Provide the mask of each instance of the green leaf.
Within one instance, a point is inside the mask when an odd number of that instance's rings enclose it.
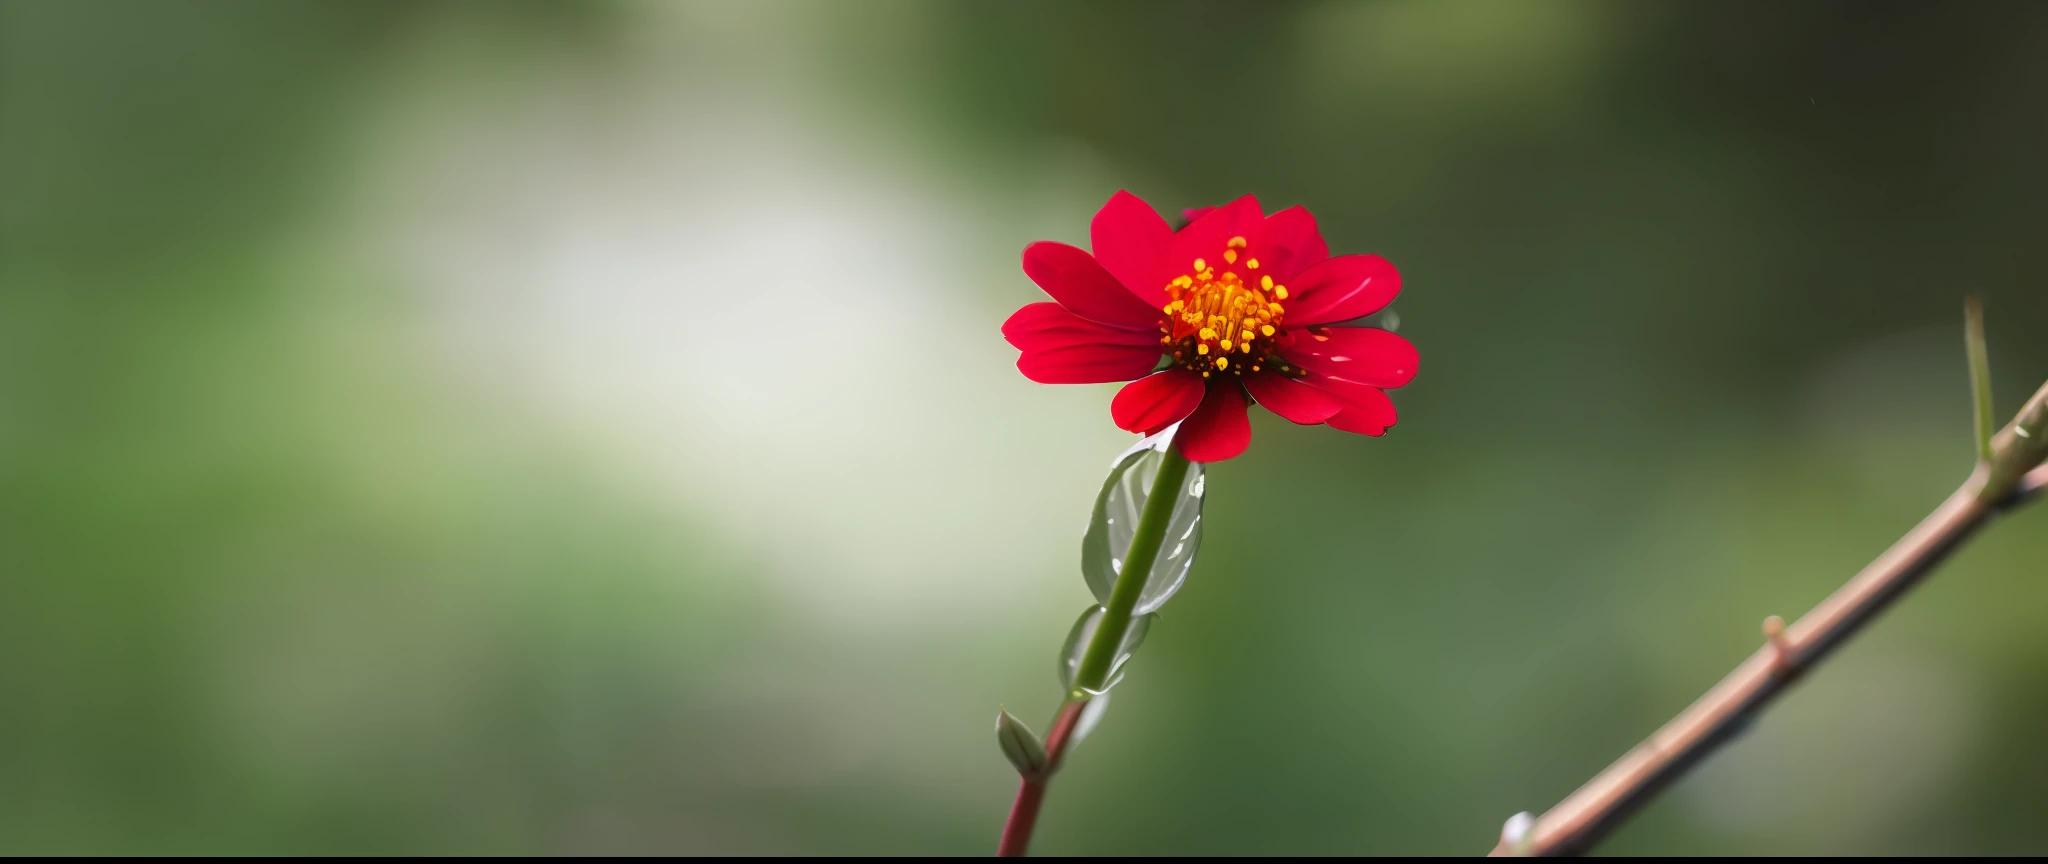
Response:
[[[1174,433],[1169,431],[1145,439],[1119,456],[1097,496],[1083,543],[1082,568],[1084,578],[1098,602],[1106,605],[1129,553],[1134,534]],[[1205,478],[1204,465],[1190,464],[1178,488],[1171,491],[1176,497],[1163,542],[1154,558],[1133,611],[1139,615],[1156,611],[1183,586],[1201,542]]]
[[[1079,669],[1092,643],[1106,609],[1100,606],[1090,606],[1075,622],[1062,646],[1058,671],[1061,687],[1074,689]],[[1108,675],[1098,693],[1103,693],[1120,681],[1123,666],[1142,643],[1156,614],[1149,614],[1134,617],[1127,628],[1112,660]]]

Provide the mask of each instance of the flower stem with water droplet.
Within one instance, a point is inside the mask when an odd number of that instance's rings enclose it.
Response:
[[[1176,442],[1165,452],[1103,615],[1075,675],[1074,686],[1090,692],[1101,692],[1117,658],[1117,652],[1131,624],[1133,612],[1162,545],[1190,464]]]
[[[1091,693],[1101,693],[1117,658],[1117,654],[1132,623],[1135,608],[1165,538],[1190,463],[1175,442],[1165,452],[1103,614],[1074,677],[1074,687],[1049,730],[1043,746],[1048,756],[1044,770],[1023,777],[1000,842],[997,857],[1025,856],[1049,780],[1058,768]]]

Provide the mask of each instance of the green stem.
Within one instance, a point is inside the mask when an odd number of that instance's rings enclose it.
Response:
[[[1994,459],[1992,439],[1996,427],[1989,367],[1981,301],[1974,293],[1966,297],[1966,349],[1971,380],[1979,461],[1988,464]]]
[[[1175,443],[1165,453],[1105,608],[1076,673],[1074,687],[1056,718],[1045,742],[1048,758],[1044,770],[1024,776],[997,852],[999,857],[1021,857],[1026,855],[1048,782],[1061,763],[1081,714],[1093,694],[1102,692],[1130,624],[1134,610],[1161,547],[1190,464]]]
[[[1133,611],[1162,544],[1190,463],[1175,442],[1165,453],[1103,614],[1075,676],[1075,686],[1088,692],[1101,692],[1130,625]]]

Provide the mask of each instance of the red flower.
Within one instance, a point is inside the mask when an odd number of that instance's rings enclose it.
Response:
[[[1094,254],[1054,241],[1031,244],[1023,253],[1024,272],[1056,301],[1028,304],[1005,321],[1003,334],[1022,354],[1017,365],[1027,378],[1042,383],[1130,382],[1112,400],[1112,417],[1121,429],[1150,434],[1185,419],[1178,438],[1183,451],[1194,462],[1213,462],[1237,457],[1251,441],[1246,395],[1289,421],[1379,437],[1397,418],[1385,389],[1403,386],[1415,375],[1419,354],[1407,340],[1381,329],[1332,326],[1376,312],[1395,299],[1401,277],[1387,261],[1374,255],[1331,256],[1311,214],[1299,206],[1266,216],[1250,195],[1219,208],[1186,211],[1191,223],[1176,233],[1148,204],[1127,192],[1119,192],[1095,215],[1090,228]]]

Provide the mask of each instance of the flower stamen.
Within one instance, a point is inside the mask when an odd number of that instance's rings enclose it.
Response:
[[[1208,258],[1194,258],[1188,272],[1172,279],[1164,288],[1170,299],[1162,308],[1162,344],[1177,345],[1173,353],[1177,365],[1208,375],[1211,370],[1243,374],[1245,362],[1233,367],[1227,357],[1234,353],[1249,355],[1252,372],[1263,368],[1259,360],[1275,353],[1274,341],[1285,311],[1281,301],[1287,298],[1286,286],[1276,284],[1270,274],[1260,275],[1255,285],[1250,279],[1250,272],[1258,267],[1258,260],[1239,253],[1249,249],[1246,237],[1229,237],[1220,255],[1222,268],[1212,267]],[[1245,273],[1236,271],[1241,258]]]

